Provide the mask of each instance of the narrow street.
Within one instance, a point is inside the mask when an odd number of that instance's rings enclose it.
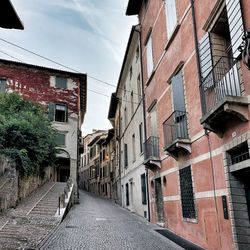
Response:
[[[110,250],[114,249],[118,250],[127,249],[142,250],[183,249],[172,242],[155,231],[155,229],[159,229],[159,227],[148,222],[144,219],[123,209],[109,200],[101,198],[91,194],[80,191],[80,204],[73,207],[63,222],[57,229],[42,245],[39,249],[67,250],[72,249],[84,249],[99,250],[106,249]]]

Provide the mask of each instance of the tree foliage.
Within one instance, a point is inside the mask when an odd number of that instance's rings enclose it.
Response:
[[[12,94],[0,94],[0,154],[4,155],[13,160],[22,175],[42,174],[45,167],[54,163],[56,158],[56,151],[55,134],[47,117],[42,107],[29,101],[23,99],[16,94],[10,93]]]

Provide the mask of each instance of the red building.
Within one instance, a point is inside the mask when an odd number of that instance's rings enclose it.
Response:
[[[126,15],[139,15],[139,23],[141,27],[141,38],[143,78],[145,97],[145,109],[147,126],[145,148],[145,159],[144,164],[149,168],[149,180],[151,212],[151,221],[160,225],[206,249],[250,249],[250,162],[249,158],[250,132],[249,116],[250,72],[245,66],[241,58],[241,53],[238,49],[243,42],[242,38],[243,32],[250,28],[250,8],[248,0],[206,0],[202,1],[184,0],[129,0]]]
[[[78,151],[78,142],[81,135],[80,129],[83,122],[86,109],[86,102],[87,94],[86,90],[87,86],[87,78],[85,74],[80,74],[44,67],[11,61],[0,59],[0,92],[15,92],[19,94],[25,99],[31,100],[42,105],[48,112],[49,118],[52,122],[53,127],[57,130],[57,142],[59,150],[57,168],[56,166],[50,176],[56,181],[66,181],[70,176],[76,185],[77,179],[77,171],[79,158]]]

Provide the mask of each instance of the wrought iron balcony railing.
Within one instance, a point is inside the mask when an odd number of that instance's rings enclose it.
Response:
[[[164,145],[166,149],[169,145],[171,145],[178,139],[187,139],[189,138],[188,134],[187,123],[187,117],[186,112],[182,111],[174,111],[167,119],[163,124],[164,140]]]
[[[160,158],[159,145],[159,138],[154,136],[151,136],[146,140],[144,144],[145,152],[145,161],[148,160],[158,160]]]
[[[211,71],[203,80],[201,86],[201,90],[203,97],[203,113],[205,114],[212,110],[216,105],[223,101],[226,96],[241,96],[241,89],[240,85],[241,83],[240,79],[238,66],[237,62],[230,58],[225,57],[221,57],[219,61],[215,65]]]

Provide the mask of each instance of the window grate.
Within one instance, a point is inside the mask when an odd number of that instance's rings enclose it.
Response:
[[[250,159],[248,144],[249,143],[245,142],[234,148],[228,152],[231,158],[231,164],[229,165],[233,165],[246,160]]]
[[[196,218],[195,208],[193,190],[192,179],[191,172],[191,168],[190,166],[180,170],[180,183],[181,193],[182,209],[183,217],[186,218]]]

